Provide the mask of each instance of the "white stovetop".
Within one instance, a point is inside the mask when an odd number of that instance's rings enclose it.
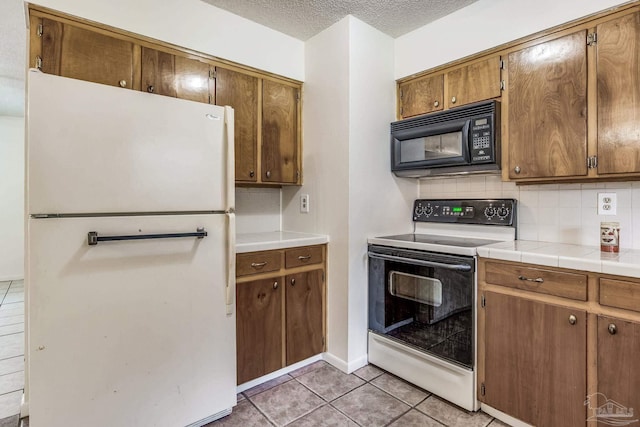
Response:
[[[601,252],[599,247],[535,241],[518,240],[506,242],[501,242],[477,248],[478,255],[482,257],[527,263],[595,272],[640,278],[640,250],[634,249],[621,249],[619,253],[611,253]]]
[[[236,236],[236,253],[242,253],[267,250],[281,249],[291,247],[295,247],[322,244],[328,243],[329,239],[327,235],[323,235],[304,233],[285,231],[275,231],[273,232],[249,233],[238,233]]]

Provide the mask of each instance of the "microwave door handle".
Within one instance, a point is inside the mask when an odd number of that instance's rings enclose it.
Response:
[[[421,260],[390,255],[379,254],[371,252],[368,252],[368,256],[372,258],[381,260],[392,261],[409,264],[430,267],[435,267],[464,272],[468,272],[471,271],[471,266],[463,264],[449,264],[432,261]]]
[[[462,131],[462,135],[463,141],[461,141],[462,145],[462,153],[463,157],[467,163],[471,163],[471,147],[470,147],[472,139],[471,136],[471,119],[465,121]]]

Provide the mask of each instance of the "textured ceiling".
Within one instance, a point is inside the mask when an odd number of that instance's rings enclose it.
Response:
[[[201,0],[205,2],[304,41],[350,14],[389,35],[395,38],[411,31],[477,1],[477,0],[286,0]]]

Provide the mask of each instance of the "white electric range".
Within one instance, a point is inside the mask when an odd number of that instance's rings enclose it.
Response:
[[[419,199],[414,202],[413,218],[415,233],[372,238],[368,239],[369,272],[369,362],[378,366],[468,410],[477,410],[479,406],[476,396],[476,343],[477,247],[516,238],[516,201],[512,199],[463,199],[453,200]]]

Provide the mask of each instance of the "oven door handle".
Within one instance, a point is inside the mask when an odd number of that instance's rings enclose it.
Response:
[[[382,260],[392,261],[409,264],[416,265],[441,268],[464,272],[468,272],[472,270],[471,266],[463,264],[449,264],[432,261],[421,260],[390,255],[387,255],[375,253],[369,251],[368,254],[369,257]]]

